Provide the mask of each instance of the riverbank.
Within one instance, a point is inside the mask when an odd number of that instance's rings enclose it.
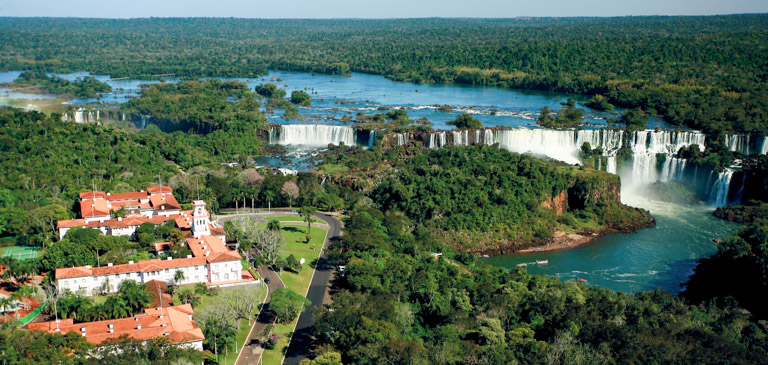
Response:
[[[595,233],[588,235],[559,231],[554,233],[553,237],[546,245],[531,247],[519,250],[513,253],[523,253],[544,252],[574,248],[593,242],[604,234]]]

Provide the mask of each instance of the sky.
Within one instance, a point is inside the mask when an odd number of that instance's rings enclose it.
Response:
[[[219,0],[215,1],[183,0],[0,0],[0,16],[92,17],[97,18],[180,17],[294,18],[403,18],[426,17],[477,17],[504,18],[522,16],[546,16],[551,17],[584,16],[665,15],[703,15],[745,13],[768,13],[768,0],[539,0],[392,0],[371,2],[363,0]]]

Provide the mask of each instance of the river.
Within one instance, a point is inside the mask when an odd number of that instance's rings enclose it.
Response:
[[[630,234],[617,234],[603,237],[586,246],[554,252],[510,255],[481,259],[483,263],[510,268],[522,263],[530,263],[527,267],[531,273],[557,276],[563,280],[586,279],[588,284],[628,292],[659,288],[677,293],[699,260],[717,251],[711,238],[726,236],[734,231],[736,225],[713,218],[710,207],[698,206],[685,206],[648,200],[624,190],[622,200],[627,204],[648,209],[656,218],[658,226]],[[268,115],[269,121],[282,124],[311,123],[338,125],[341,117],[377,113],[390,108],[404,108],[412,119],[427,117],[437,129],[453,129],[444,123],[455,118],[461,112],[471,112],[487,126],[522,127],[535,126],[536,114],[544,105],[557,110],[569,97],[583,103],[586,97],[564,94],[453,85],[420,85],[394,82],[380,76],[357,74],[347,77],[291,72],[274,71],[265,77],[236,79],[245,82],[252,88],[261,83],[272,82],[290,93],[294,90],[304,90],[312,96],[312,107],[299,109],[306,121],[284,121],[279,112]],[[139,94],[141,84],[148,81],[136,80],[108,81],[109,76],[95,75],[97,79],[107,82],[114,90],[98,99],[76,99],[68,102],[78,105],[96,102],[122,103]],[[596,112],[584,108],[587,113],[586,121],[596,127],[605,125],[605,119],[613,114]],[[0,105],[24,95],[0,90]],[[12,81],[19,72],[0,73],[0,82]],[[667,124],[653,118],[649,123],[649,128],[667,128]],[[89,73],[75,73],[58,75],[71,80]],[[441,111],[434,105],[448,105],[454,108],[449,111]],[[548,264],[540,265],[532,264],[537,260],[549,260]],[[305,158],[297,167],[305,168],[309,165]],[[47,96],[29,96],[25,99],[43,98]],[[277,164],[280,160],[264,160]]]

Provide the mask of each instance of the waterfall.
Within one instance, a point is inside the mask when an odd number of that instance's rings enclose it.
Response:
[[[429,142],[427,147],[430,148],[440,148],[446,145],[447,141],[447,133],[443,131],[441,132],[434,132],[429,134]]]
[[[84,123],[86,122],[85,118],[86,118],[84,114],[85,114],[85,110],[84,108],[80,108],[75,111],[74,116],[75,123]]]
[[[733,174],[733,170],[727,168],[718,174],[718,178],[713,185],[709,197],[709,201],[711,205],[718,206],[723,206],[727,204],[728,200],[728,196],[731,180]]]
[[[750,154],[750,135],[725,135],[724,142],[728,147],[730,151],[737,152],[747,155]]]
[[[661,175],[659,179],[662,182],[679,181],[683,180],[684,175],[683,174],[685,167],[687,161],[684,159],[667,156],[664,162]]]
[[[371,130],[370,132],[369,130],[368,146],[367,144],[368,149],[370,149],[375,141],[376,137],[376,134],[377,130]]]
[[[483,142],[487,145],[492,145],[495,143],[494,134],[493,130],[487,129],[484,132]]]
[[[764,137],[762,145],[760,154],[766,155],[767,153],[768,155],[768,136]]]
[[[141,119],[141,129],[145,129],[147,125],[148,119],[148,117],[144,116],[142,116]]]
[[[501,147],[513,152],[524,153],[530,152],[534,154],[543,155],[568,163],[575,164],[579,163],[579,152],[583,143],[589,143],[592,149],[601,148],[606,156],[613,156],[622,146],[624,132],[619,130],[600,129],[596,130],[568,130],[530,129],[520,128],[518,129],[502,130],[497,132],[495,140]],[[493,131],[486,130],[486,144],[492,144]]]
[[[633,161],[631,183],[650,183],[660,180],[664,182],[676,180],[682,180],[686,161],[672,157],[682,148],[696,144],[701,152],[705,149],[705,134],[695,131],[685,132],[646,130],[631,133],[629,137],[629,146],[633,153]],[[657,154],[666,154],[660,177],[657,167]]]
[[[270,143],[284,145],[297,145],[321,147],[330,144],[338,145],[342,143],[348,146],[355,146],[355,131],[352,127],[344,126],[313,124],[292,124],[288,125],[280,125],[279,133],[276,126],[270,127]]]
[[[617,169],[616,156],[609,156],[606,158],[607,160],[606,172],[614,174],[617,174]]]
[[[398,133],[397,135],[396,133],[397,141],[397,145],[402,146],[406,144],[410,141],[411,137],[411,134],[409,133]]]
[[[469,133],[468,129],[463,131],[452,131],[453,143],[455,145],[460,145],[467,146],[471,144],[469,138]]]

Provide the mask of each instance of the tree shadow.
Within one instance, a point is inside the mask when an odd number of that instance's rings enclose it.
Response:
[[[300,229],[294,226],[283,226],[282,229],[288,232],[303,233]]]

